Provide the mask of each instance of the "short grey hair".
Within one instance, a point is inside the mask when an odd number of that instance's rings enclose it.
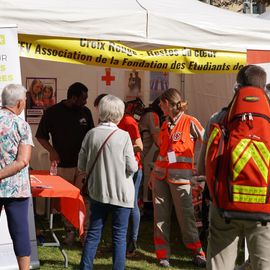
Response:
[[[2,106],[15,106],[17,102],[21,100],[25,100],[26,96],[26,91],[25,87],[19,84],[7,84],[3,89],[1,97],[2,99]]]
[[[124,114],[125,106],[123,101],[119,98],[115,96],[111,95],[105,95],[100,101],[99,106],[98,104],[99,120],[102,122],[109,122],[118,123],[122,118]]]

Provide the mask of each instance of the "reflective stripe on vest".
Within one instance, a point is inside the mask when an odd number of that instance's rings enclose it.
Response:
[[[173,167],[170,167],[170,165],[168,162],[167,156],[165,157],[159,155],[156,162],[156,165],[154,169],[154,173],[155,177],[159,180],[164,180],[162,179],[168,178],[168,181],[175,184],[190,184],[190,178],[191,180],[193,170],[192,169],[192,165],[193,161],[192,158],[186,157],[182,157],[180,156],[176,157],[177,162],[172,164]],[[190,164],[190,168],[187,167],[188,164]]]
[[[247,186],[237,185],[233,185],[233,201],[236,202],[254,203],[258,203],[262,204],[266,203],[267,199],[267,187],[261,187]]]
[[[168,175],[170,182],[186,182],[190,180],[192,176],[192,170],[186,169],[177,169],[169,168],[168,171]]]
[[[242,194],[257,195],[267,195],[267,187],[259,187],[249,186],[237,185],[233,185],[233,192],[236,193]]]
[[[193,162],[192,158],[179,156],[176,156],[176,162],[192,163]],[[166,157],[164,157],[160,155],[157,157],[157,161],[167,161],[168,163],[168,159],[167,155]]]
[[[190,180],[192,176],[192,170],[187,169],[183,169],[175,168],[177,169],[170,168],[166,169],[161,167],[155,166],[153,172],[156,179],[161,180],[162,180],[168,177],[168,181],[172,183],[179,184],[190,184]]]
[[[257,166],[263,177],[267,185],[268,181],[268,172],[270,157],[270,153],[269,151],[263,142],[254,141],[250,139],[242,139],[235,148],[232,153],[233,169],[233,180],[235,180],[241,172],[251,158],[252,158]]]
[[[240,202],[261,204],[265,204],[267,199],[267,196],[263,196],[249,195],[237,194],[233,194],[233,201],[236,202]]]
[[[212,143],[219,132],[219,129],[215,127],[212,131],[209,137],[207,145],[206,152],[205,156],[207,157],[209,148]]]
[[[159,166],[154,166],[153,172],[155,177],[159,180],[162,180],[166,178],[167,173],[166,168],[158,167]]]

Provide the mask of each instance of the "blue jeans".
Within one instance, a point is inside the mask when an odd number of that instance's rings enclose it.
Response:
[[[131,209],[130,218],[130,235],[129,240],[137,241],[140,223],[140,210],[138,206],[138,195],[141,182],[142,178],[142,169],[139,169],[134,175],[133,177],[135,189],[134,207],[135,208]]]
[[[80,270],[93,270],[93,263],[96,253],[107,218],[110,213],[112,214],[112,234],[113,256],[113,270],[125,270],[126,250],[126,238],[128,225],[128,221],[130,213],[130,208],[121,207],[109,204],[106,204],[91,200],[90,203],[91,216],[89,224],[89,229],[86,237],[82,256],[80,266]]]

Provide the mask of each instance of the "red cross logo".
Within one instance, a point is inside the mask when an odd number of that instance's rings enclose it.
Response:
[[[181,139],[182,135],[182,133],[181,132],[177,132],[173,134],[172,140],[175,141],[179,141]]]
[[[111,85],[111,81],[115,81],[115,76],[112,76],[111,73],[111,69],[109,68],[105,68],[105,74],[107,74],[101,77],[102,81],[106,81],[106,85]]]

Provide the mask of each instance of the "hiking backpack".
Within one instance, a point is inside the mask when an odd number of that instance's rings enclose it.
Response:
[[[255,220],[265,222],[270,221],[269,179],[270,147],[270,113],[269,100],[264,90],[259,88],[247,86],[242,88],[237,91],[231,103],[225,112],[222,120],[218,123],[211,124],[206,152],[206,178],[212,200],[215,205],[220,211],[221,216],[228,220],[233,219]]]

